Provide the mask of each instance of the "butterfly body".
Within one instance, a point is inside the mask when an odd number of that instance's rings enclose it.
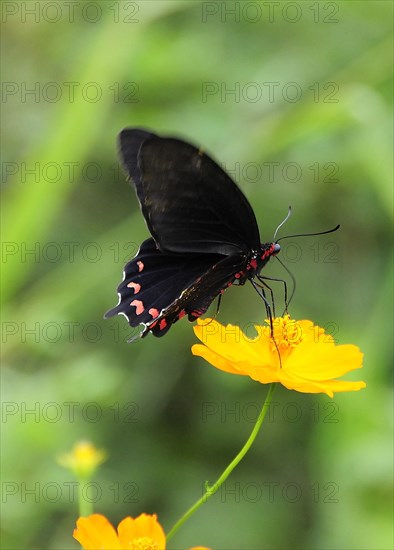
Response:
[[[144,217],[152,237],[143,242],[136,256],[125,266],[123,282],[118,286],[119,304],[107,313],[106,318],[119,313],[125,315],[131,326],[144,325],[141,337],[151,332],[156,336],[163,336],[176,321],[185,316],[192,322],[204,313],[212,301],[234,283],[241,285],[258,274],[271,257],[279,252],[280,246],[276,243],[260,244],[259,231],[252,208],[238,187],[220,167],[202,151],[189,144],[173,138],[161,138],[142,129],[124,129],[120,135],[120,148],[122,160],[134,184]]]

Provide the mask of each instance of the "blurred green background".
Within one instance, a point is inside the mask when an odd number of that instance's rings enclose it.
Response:
[[[106,514],[114,524],[127,515],[156,512],[166,531],[201,494],[205,480],[214,480],[245,442],[267,389],[251,381],[220,373],[189,352],[196,339],[187,320],[177,323],[162,340],[151,336],[132,345],[125,343],[132,332],[123,317],[103,321],[102,314],[116,303],[116,290],[124,265],[148,234],[133,191],[118,166],[116,136],[124,126],[144,126],[164,135],[176,135],[202,146],[229,170],[253,205],[263,241],[269,241],[291,204],[294,214],[280,235],[323,230],[340,223],[342,230],[330,236],[285,240],[281,258],[297,278],[297,291],[290,309],[294,318],[309,318],[332,331],[339,342],[358,344],[365,354],[364,369],[347,378],[367,381],[367,390],[328,398],[277,390],[275,406],[253,448],[227,482],[223,490],[202,507],[171,541],[170,548],[187,548],[200,543],[215,549],[392,549],[391,303],[392,130],[392,3],[387,1],[287,2],[219,2],[146,1],[140,2],[3,2],[3,67],[2,128],[3,242],[2,401],[3,548],[77,549],[71,535],[78,512],[72,476],[55,463],[55,456],[70,449],[76,440],[89,439],[110,455],[86,491],[96,511]],[[262,322],[265,309],[250,286],[226,291],[218,319],[222,322]],[[265,274],[286,277],[282,268],[272,261]]]

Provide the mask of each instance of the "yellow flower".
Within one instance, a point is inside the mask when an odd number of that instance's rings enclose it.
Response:
[[[97,467],[106,460],[106,453],[102,450],[98,449],[91,443],[87,441],[81,441],[74,445],[71,453],[61,454],[56,461],[62,466],[72,471],[77,479],[87,479],[93,474]]]
[[[94,514],[87,517],[82,517],[77,520],[77,527],[73,533],[73,537],[78,540],[85,550],[121,550],[125,549],[140,550],[165,550],[166,541],[164,532],[155,515],[142,514],[136,518],[127,517],[120,522],[116,531],[107,518],[99,514]]]
[[[82,546],[86,550],[165,550],[166,544],[166,537],[163,528],[157,520],[157,515],[142,514],[136,518],[127,517],[120,522],[116,531],[106,517],[100,514],[94,514],[87,517],[82,517],[77,520],[77,528],[73,531],[73,536]],[[204,547],[197,547],[190,550],[210,550]]]
[[[205,359],[218,369],[229,373],[248,376],[261,383],[279,382],[286,388],[306,393],[325,393],[331,397],[337,392],[356,391],[367,386],[364,382],[345,381],[335,379],[348,372],[362,367],[363,354],[356,345],[336,345],[331,335],[325,333],[324,329],[314,325],[312,321],[307,320],[295,321],[286,316],[273,319],[274,339],[272,339],[269,326],[254,325],[258,335],[253,338],[247,337],[238,326],[230,325],[224,326],[212,319],[197,320],[199,324],[194,327],[195,335],[206,345],[198,344],[192,345],[192,353]]]

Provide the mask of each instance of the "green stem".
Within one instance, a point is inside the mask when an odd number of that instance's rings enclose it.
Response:
[[[166,536],[166,540],[169,541],[177,531],[195,511],[215,493],[246,454],[254,442],[261,427],[269,407],[274,391],[276,387],[276,383],[272,383],[270,387],[260,413],[255,425],[249,437],[244,446],[224,471],[215,483],[207,488],[205,493],[178,521],[172,528]]]
[[[80,479],[78,485],[78,501],[79,513],[79,517],[86,517],[92,514],[93,512],[93,507],[92,502],[87,501],[84,497],[83,491],[86,480],[84,480]]]

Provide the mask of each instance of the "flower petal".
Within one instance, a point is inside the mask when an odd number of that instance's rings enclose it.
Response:
[[[207,318],[203,320],[197,319],[198,324],[193,327],[196,335],[203,344],[217,353],[230,361],[238,360],[241,349],[244,360],[255,361],[260,357],[262,352],[266,354],[266,346],[261,350],[259,344],[258,339],[252,338],[248,338],[241,330],[239,326],[233,325],[222,325],[215,320]]]
[[[157,519],[156,515],[142,514],[136,518],[127,517],[120,522],[118,528],[118,532],[121,548],[127,549],[130,548],[149,548],[149,539],[152,543],[152,548],[159,550],[165,550],[166,543],[166,539],[164,531]]]
[[[355,382],[351,381],[333,380],[324,380],[319,382],[315,381],[311,381],[303,379],[298,379],[295,375],[294,377],[283,375],[280,381],[287,389],[294,390],[304,393],[325,393],[332,398],[335,392],[356,391],[366,387],[365,382],[359,381]]]
[[[106,517],[100,514],[93,514],[87,517],[80,517],[77,521],[77,528],[73,531],[73,536],[82,546],[86,550],[121,550],[122,548],[115,530]]]
[[[309,344],[305,343],[298,346],[291,355],[286,364],[286,369],[296,374],[302,378],[319,381],[336,378],[345,374],[348,372],[362,367],[363,355],[357,346],[353,345],[342,345],[336,346],[333,344]]]
[[[212,365],[218,369],[232,374],[246,375],[246,372],[240,372],[235,368],[231,362],[216,353],[209,348],[201,344],[194,344],[191,349],[193,355],[202,357]]]
[[[277,355],[276,357],[277,364],[274,368],[271,364],[252,364],[242,361],[234,364],[240,374],[246,374],[251,377],[255,381],[266,384],[280,381],[279,374],[279,360]]]

